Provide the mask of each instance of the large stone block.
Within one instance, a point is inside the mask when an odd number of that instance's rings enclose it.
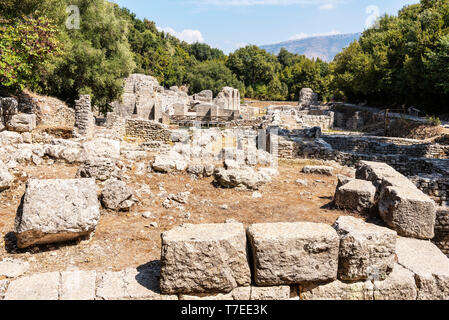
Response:
[[[436,205],[432,199],[416,188],[390,186],[382,189],[379,200],[379,212],[381,217],[389,227],[397,231],[399,235],[407,237],[422,239],[432,239],[434,236],[434,232],[436,217]]]
[[[96,138],[83,144],[83,158],[87,159],[98,158],[109,158],[118,159],[120,156],[120,141],[110,139],[102,138]]]
[[[320,301],[327,300],[373,300],[373,291],[374,289],[373,284],[369,281],[365,282],[345,283],[338,280],[322,285],[318,284],[309,284],[300,286],[300,300],[316,300]]]
[[[163,293],[168,294],[228,293],[240,286],[248,286],[251,281],[251,276],[248,262],[246,237],[243,225],[238,223],[224,224],[184,225],[162,234],[162,263],[160,285]]]
[[[399,264],[415,274],[415,278],[418,289],[418,300],[449,300],[449,259],[433,244],[429,241],[420,240],[408,238],[399,238],[397,242],[397,255]]]
[[[258,286],[272,286],[298,284],[309,282],[331,281],[337,279],[338,263],[339,238],[335,230],[328,225],[311,223],[274,223],[270,224],[257,224],[250,226],[247,233],[251,244],[253,256],[255,281]]]
[[[408,270],[397,264],[394,265],[393,272],[383,281],[374,280],[374,300],[416,300],[417,296],[417,289],[415,281],[414,274]]]
[[[335,222],[334,227],[340,237],[339,266],[339,279],[345,281],[357,281],[369,279],[374,280],[384,280],[393,269],[395,262],[397,233],[386,228],[366,223],[362,220],[347,216],[348,217],[341,217]]]
[[[68,271],[61,273],[61,281],[60,300],[94,300],[96,296],[96,271]]]
[[[4,298],[6,300],[58,300],[59,296],[59,291],[60,275],[57,271],[52,273],[47,273],[37,274],[27,277],[23,277],[13,281],[9,285]]]
[[[120,174],[120,170],[118,169],[115,161],[111,159],[105,158],[95,158],[91,159],[87,159],[79,168],[76,175],[77,178],[94,178],[98,181],[105,181],[112,178],[119,178]]]
[[[12,116],[8,122],[7,122],[6,126],[8,130],[18,132],[30,132],[36,128],[36,115],[32,114],[18,114],[13,116]]]
[[[394,186],[414,188],[416,189],[416,186],[408,179],[390,166],[384,163],[375,162],[367,161],[360,161],[357,166],[356,175],[356,179],[371,181],[376,187],[379,195],[383,187],[390,186]]]
[[[325,166],[305,166],[302,171],[303,173],[308,174],[312,174],[323,175],[332,176],[334,171],[334,169],[333,167]]]
[[[0,160],[0,192],[10,188],[14,180],[14,177],[9,173],[8,169],[4,163]]]
[[[19,248],[24,248],[32,245],[66,241],[87,236],[94,232],[97,224],[100,218],[99,203],[97,196],[97,187],[94,179],[50,180],[42,180],[30,179],[27,184],[25,193],[22,203],[17,212],[15,223],[15,230],[17,238],[17,244]]]
[[[11,145],[22,144],[23,142],[23,138],[21,134],[16,132],[8,131],[4,131],[0,133],[0,145]]]
[[[123,210],[125,211],[130,209],[134,205],[133,194],[132,190],[129,188],[125,182],[113,179],[111,179],[107,181],[106,180],[104,188],[101,194],[101,201],[103,205],[106,209],[114,210],[118,211]]]
[[[271,300],[289,300],[291,291],[290,286],[275,286],[271,287],[252,287],[251,290],[251,296],[250,300],[256,301]]]
[[[362,180],[352,180],[344,185],[337,189],[335,197],[335,204],[338,208],[345,209],[358,212],[363,212],[368,211],[375,206],[375,201],[376,189],[372,183],[368,181]]]

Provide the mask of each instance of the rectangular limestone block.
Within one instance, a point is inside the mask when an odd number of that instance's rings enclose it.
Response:
[[[379,279],[385,279],[393,269],[395,262],[397,233],[392,230],[372,224],[366,223],[362,220],[350,216],[340,217],[333,225],[340,237],[339,264],[339,279],[343,281],[355,281]]]
[[[414,274],[408,270],[397,264],[394,265],[393,271],[386,279],[382,281],[378,280],[374,281],[374,300],[416,300],[417,296],[417,289],[415,281]]]
[[[398,263],[405,268],[413,273],[415,278],[418,290],[418,300],[449,300],[449,258],[444,255],[434,244],[429,241],[406,238],[399,238],[397,242],[397,249]]]
[[[6,124],[7,129],[11,131],[20,132],[29,132],[33,131],[36,127],[36,115],[32,114],[16,114],[15,116],[14,114]]]
[[[393,168],[385,163],[366,161],[360,161],[357,165],[356,175],[356,179],[364,180],[373,182],[376,187],[380,186],[383,180],[383,179],[391,177],[396,177],[400,174]]]
[[[337,280],[326,284],[316,284],[300,285],[300,300],[324,301],[325,300],[373,300],[373,284],[369,281],[364,282],[346,283]]]
[[[379,214],[387,225],[396,231],[401,236],[420,239],[430,239],[434,238],[434,232],[436,217],[436,207],[435,202],[422,192],[415,188],[389,186],[384,188],[380,194],[379,203]]]
[[[229,223],[225,224],[183,225],[162,234],[161,276],[160,283],[161,289],[164,294],[197,294],[206,293],[210,294],[221,293],[228,293],[237,287],[250,285],[251,275],[248,260],[246,234],[242,223]]]
[[[97,292],[96,290],[97,299],[102,300],[176,300],[179,298],[175,295],[161,295],[158,283],[159,272],[148,268],[137,268],[139,269],[129,268],[118,272],[110,272],[110,271],[99,274],[97,281]]]
[[[274,300],[289,300],[290,298],[291,290],[290,286],[274,286],[272,287],[252,287],[251,292],[251,299],[249,299],[253,301]]]
[[[209,295],[206,294],[193,296],[194,295],[180,295],[180,300],[198,301],[202,300],[223,301],[229,301],[233,300],[240,301],[246,301],[250,300],[251,292],[251,287],[240,287],[235,289],[229,293],[225,294],[221,294]]]
[[[339,238],[335,230],[328,225],[312,223],[274,223],[270,224],[255,224],[249,227],[247,231],[252,250],[254,265],[254,276],[257,286],[274,286],[300,284],[305,282],[328,281],[337,279],[338,262]]]
[[[350,181],[344,185],[337,189],[335,197],[335,204],[338,208],[352,211],[357,212],[367,212],[375,206],[375,201],[376,189],[372,182],[368,181],[355,179]]]
[[[96,296],[96,271],[68,271],[61,273],[61,289],[60,300],[94,300]]]
[[[95,231],[98,222],[100,218],[100,205],[97,196],[97,187],[94,179],[43,180],[30,179],[27,184],[25,193],[22,203],[17,212],[15,223],[15,230],[17,238],[17,244],[19,248],[25,248],[33,245],[67,241],[82,237],[86,237]]]
[[[60,273],[56,272],[52,273],[47,273],[37,274],[27,277],[23,277],[13,281],[9,285],[4,300],[58,300],[59,294]]]

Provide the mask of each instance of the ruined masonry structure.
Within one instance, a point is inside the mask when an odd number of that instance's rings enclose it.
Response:
[[[95,124],[95,120],[93,114],[91,106],[91,99],[89,95],[82,95],[79,100],[75,101],[75,122],[74,135],[77,136],[92,137],[94,129]]]

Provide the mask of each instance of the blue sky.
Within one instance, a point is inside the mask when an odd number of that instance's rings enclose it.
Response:
[[[418,0],[163,0],[114,0],[117,4],[128,8],[140,18],[145,18],[155,21],[158,27],[175,35],[188,42],[200,41],[221,49],[228,53],[248,44],[264,45],[316,35],[322,35],[344,33],[350,33],[362,31],[372,22],[375,15],[387,13],[394,14],[405,5],[418,3]]]

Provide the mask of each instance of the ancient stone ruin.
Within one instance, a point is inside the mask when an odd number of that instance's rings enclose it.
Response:
[[[0,300],[40,299],[59,300],[431,300],[449,300],[449,147],[444,141],[397,138],[350,131],[381,117],[373,111],[348,112],[332,104],[319,104],[317,95],[309,89],[301,90],[301,103],[279,103],[265,107],[242,103],[239,91],[225,86],[216,97],[210,89],[189,96],[183,87],[162,88],[154,77],[135,74],[126,79],[123,97],[112,105],[112,111],[104,118],[93,113],[89,96],[81,96],[72,110],[49,98],[0,98],[0,216],[4,222],[0,227],[5,244],[0,247]]]

